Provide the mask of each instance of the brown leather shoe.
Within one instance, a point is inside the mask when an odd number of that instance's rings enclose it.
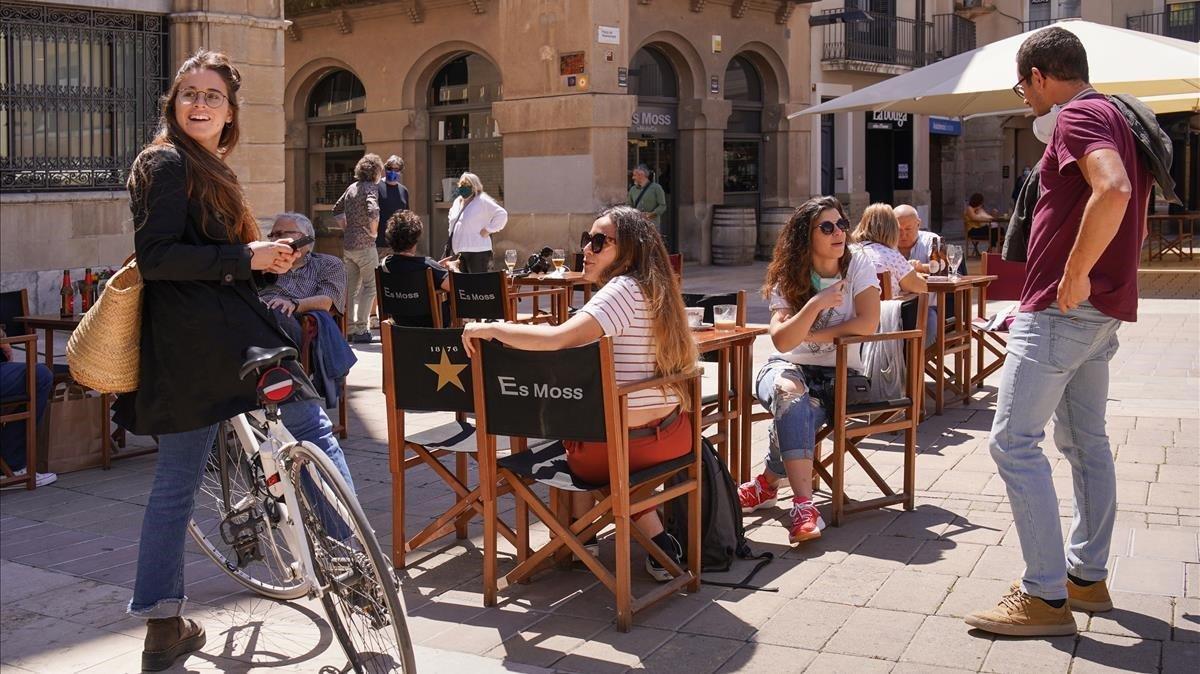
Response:
[[[147,620],[147,630],[142,657],[142,671],[162,671],[172,666],[177,659],[203,647],[206,641],[205,631],[197,622],[179,617]]]
[[[1024,593],[1019,583],[1014,583],[1008,594],[1004,596],[995,608],[966,615],[965,622],[970,626],[990,633],[1009,636],[1049,636],[1072,635],[1076,633],[1076,625],[1069,604],[1065,602],[1061,608],[1055,608],[1040,598]]]
[[[1077,585],[1068,578],[1067,589],[1070,607],[1074,609],[1092,612],[1105,612],[1113,609],[1113,604],[1105,581],[1101,580],[1086,586]]]

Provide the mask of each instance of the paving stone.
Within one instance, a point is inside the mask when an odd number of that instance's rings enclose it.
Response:
[[[797,598],[789,601],[766,623],[750,639],[755,642],[807,649],[816,651],[821,649],[828,640],[841,626],[854,610],[849,606]]]
[[[697,674],[708,674],[715,671],[731,656],[745,644],[741,641],[694,634],[681,633],[673,637],[642,661],[642,669],[648,672],[656,672],[664,674],[674,674],[681,671]]]
[[[1003,595],[1007,593],[1011,585],[1012,579],[1006,580],[1001,580],[967,577],[957,579],[946,598],[937,610],[937,615],[953,617],[963,617],[975,611],[995,606]]]
[[[82,580],[74,584],[60,587],[31,596],[10,605],[44,615],[63,619],[77,624],[100,627],[119,621],[127,617],[125,611],[130,598],[130,592],[125,588]]]
[[[921,506],[898,518],[882,532],[887,535],[926,539],[938,538],[958,515],[938,507]]]
[[[4,663],[37,672],[71,672],[81,670],[96,663],[126,654],[141,656],[142,640],[105,631],[98,628],[64,622],[59,619],[7,606],[4,611],[2,630]]]
[[[1162,664],[1162,674],[1184,674],[1195,671],[1197,662],[1200,662],[1200,644],[1175,642],[1168,641],[1163,643]]]
[[[552,615],[544,618],[510,635],[499,645],[485,653],[486,656],[516,662],[548,667],[565,656],[569,652],[583,644],[586,640],[608,627],[608,623],[561,615]]]
[[[767,622],[789,599],[770,593],[734,589],[722,595],[706,607],[694,618],[677,629],[682,632],[715,636],[731,639],[747,640],[761,625]]]
[[[0,604],[7,606],[26,598],[60,588],[77,584],[81,579],[69,575],[41,569],[4,560],[0,562],[0,574],[4,578],[0,584]]]
[[[1036,673],[1041,674],[1055,674],[1068,672],[1076,640],[1073,636],[1030,639],[996,637],[982,667],[982,672],[992,672],[1018,674]]]
[[[1121,556],[1116,558],[1111,573],[1110,589],[1118,591],[1173,596],[1184,596],[1184,562]]]
[[[1189,484],[1174,484],[1156,483],[1150,485],[1148,504],[1192,508],[1200,507],[1200,488],[1195,483]]]
[[[969,517],[957,517],[942,534],[943,539],[952,540],[958,543],[971,543],[987,545],[998,545],[1013,522],[1011,515],[998,513],[984,513],[972,512]]]
[[[1177,599],[1173,611],[1173,621],[1174,629],[1173,638],[1178,641],[1200,642],[1200,599],[1190,598]]]
[[[819,654],[813,651],[758,643],[747,643],[740,648],[717,670],[719,674],[733,674],[739,672],[802,672]]]
[[[902,569],[922,545],[922,540],[897,536],[873,535],[867,537],[853,550],[848,558],[840,564],[844,567],[849,566],[882,570]]]
[[[924,542],[922,546],[909,562],[908,566],[919,570],[950,575],[963,576],[969,575],[979,561],[987,546],[969,543],[962,543],[952,540],[930,540]]]
[[[977,635],[978,630],[970,630],[961,619],[937,616],[928,616],[920,627],[902,656],[901,661],[915,662],[950,667],[965,667],[976,671],[981,666],[991,645],[991,639]]]
[[[983,553],[970,575],[974,577],[1011,580],[1018,578],[1023,572],[1025,565],[1020,549],[1001,546],[989,546]]]
[[[1162,650],[1160,641],[1143,640],[1104,634],[1085,634],[1080,636],[1071,667],[1072,674],[1089,674],[1103,672],[1135,672],[1151,674],[1159,671]]]
[[[954,668],[941,667],[925,664],[903,662],[899,662],[891,669],[891,674],[963,674],[975,671],[973,670]]]
[[[591,637],[553,665],[555,669],[568,672],[595,673],[615,673],[627,671],[630,667],[638,667],[644,659],[675,635],[674,632],[639,626],[635,623],[635,628],[629,632],[621,633],[611,626]],[[714,666],[720,666],[719,661]]]
[[[902,570],[893,573],[868,603],[869,607],[927,614],[933,614],[942,603],[957,579],[955,576],[931,573],[926,571]]]
[[[883,674],[891,671],[893,663],[885,661],[854,656],[830,653],[821,653],[809,664],[808,671],[817,672],[824,674]]]
[[[1187,597],[1200,598],[1200,564],[1185,564],[1185,580],[1186,588],[1185,593]]]
[[[1121,462],[1156,464],[1162,464],[1165,460],[1165,450],[1163,446],[1127,445],[1123,445],[1118,448],[1116,455],[1116,461]]]
[[[860,607],[853,613],[824,647],[821,652],[833,652],[882,659],[895,660],[899,658],[925,618],[919,614]]]
[[[1199,562],[1197,534],[1192,531],[1181,530],[1175,531],[1146,529],[1133,531],[1131,556],[1142,558],[1149,558],[1188,562]]]
[[[1111,611],[1093,614],[1089,626],[1088,631],[1136,638],[1161,640],[1170,639],[1173,603],[1170,597],[1122,592],[1111,592],[1115,609]]]
[[[825,571],[800,595],[806,599],[863,606],[885,582],[890,572],[882,570],[847,567],[837,565]]]

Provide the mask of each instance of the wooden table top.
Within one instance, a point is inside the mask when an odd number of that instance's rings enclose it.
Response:
[[[708,329],[691,331],[700,352],[713,351],[747,339],[751,340],[762,334],[766,334],[768,330],[767,326],[760,325],[756,326],[739,326],[726,330]]]
[[[64,317],[57,315],[39,315],[19,316],[15,319],[21,322],[31,329],[39,329],[72,330],[79,326],[84,314],[75,314],[69,317]]]
[[[941,278],[927,277],[926,280],[928,286],[932,291],[945,292],[983,285],[987,284],[998,279],[997,275],[960,275],[956,281],[953,281],[947,277]]]

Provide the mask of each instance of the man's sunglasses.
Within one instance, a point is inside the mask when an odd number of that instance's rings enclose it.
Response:
[[[615,238],[609,237],[603,233],[590,234],[589,232],[583,232],[581,238],[580,244],[581,250],[590,245],[593,253],[598,254],[603,250],[608,241],[615,242]]]
[[[818,224],[817,227],[824,235],[832,235],[834,231],[835,227],[844,232],[850,232],[850,223],[844,218],[839,218],[836,222],[824,221]]]
[[[277,232],[273,231],[266,236],[270,239],[289,238],[298,238],[305,235],[301,232],[297,231],[281,231]]]

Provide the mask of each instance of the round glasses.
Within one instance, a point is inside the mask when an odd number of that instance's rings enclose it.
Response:
[[[193,105],[198,99],[202,99],[207,107],[212,108],[217,108],[224,104],[227,98],[223,93],[213,90],[206,90],[202,91],[194,89],[186,89],[179,92],[176,99],[183,105]]]

